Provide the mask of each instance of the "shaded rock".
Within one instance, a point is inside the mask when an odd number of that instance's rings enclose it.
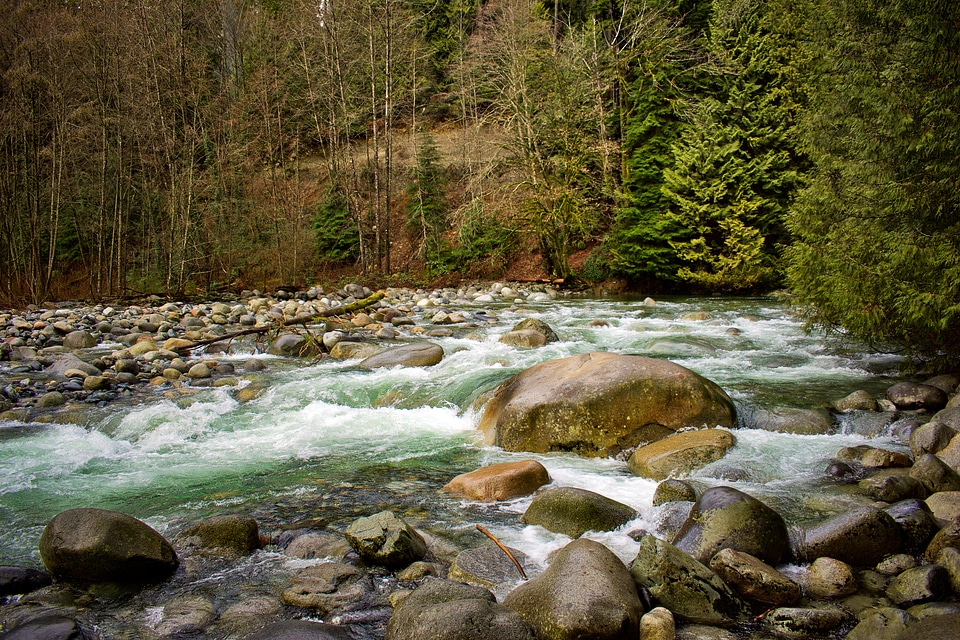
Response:
[[[357,640],[360,636],[354,633],[347,627],[324,623],[305,620],[286,620],[270,624],[258,631],[246,636],[245,640]]]
[[[284,549],[284,554],[295,558],[306,559],[325,558],[337,560],[343,559],[353,549],[344,536],[328,533],[307,532],[294,538]]]
[[[281,602],[286,605],[303,607],[318,610],[322,616],[339,610],[364,599],[364,588],[359,583],[363,576],[360,570],[350,565],[339,563],[323,563],[308,568],[296,575],[283,591],[280,598]]]
[[[639,622],[643,609],[633,580],[619,558],[603,545],[589,539],[579,539],[570,543],[559,552],[543,574],[515,588],[503,601],[505,606],[518,612],[531,626],[540,640],[572,640],[589,637],[598,640],[636,637],[639,632]]]
[[[279,335],[270,345],[267,352],[272,355],[292,357],[314,357],[320,353],[318,345],[314,342],[301,335],[292,333]]]
[[[61,355],[49,366],[43,371],[50,375],[66,377],[66,372],[72,369],[77,370],[89,376],[97,376],[101,374],[101,370],[95,366],[84,361],[72,353],[69,353]]]
[[[647,535],[641,539],[638,554],[630,566],[630,572],[637,585],[648,590],[656,603],[670,610],[680,619],[696,623],[720,626],[730,626],[741,620],[744,614],[744,605],[728,586],[710,569],[669,543]]]
[[[861,614],[859,623],[845,636],[845,640],[892,640],[909,626],[916,622],[916,618],[905,611],[892,607],[878,607],[867,610]]]
[[[485,589],[448,580],[431,580],[409,594],[396,608],[387,626],[385,640],[537,640],[532,628],[517,612],[497,603],[492,593]]]
[[[100,509],[80,508],[59,513],[47,524],[40,539],[39,550],[44,565],[56,577],[83,581],[150,582],[166,579],[180,564],[174,549],[160,534],[143,522],[125,514]]]
[[[240,556],[248,555],[260,548],[260,538],[258,525],[255,519],[249,516],[231,515],[224,515],[206,519],[189,526],[178,536],[178,540],[185,544],[190,544],[210,553]]]
[[[892,580],[886,591],[887,597],[896,605],[903,607],[909,607],[914,605],[937,600],[942,600],[949,596],[952,591],[949,573],[944,567],[935,564],[908,569]]]
[[[949,406],[937,412],[931,419],[929,423],[947,426],[955,431],[960,430],[960,406]]]
[[[957,614],[960,613],[960,603],[954,602],[931,602],[912,606],[906,610],[919,621],[929,617],[936,616]]]
[[[943,567],[947,571],[952,589],[955,594],[960,594],[960,549],[953,547],[944,547],[939,552],[935,559],[936,564]]]
[[[897,523],[900,527],[902,532],[903,550],[908,553],[915,554],[922,552],[930,540],[938,530],[938,526],[924,501],[913,499],[909,499],[894,504],[884,509]]]
[[[729,431],[718,429],[704,429],[674,434],[650,444],[638,447],[628,460],[628,468],[634,475],[659,480],[674,474],[681,474],[696,470],[723,457],[736,441]]]
[[[877,500],[891,503],[913,498],[922,499],[927,497],[928,491],[920,481],[913,478],[903,469],[887,469],[874,474],[860,481],[859,486],[864,492]]]
[[[369,369],[398,366],[414,367],[431,366],[440,362],[443,358],[444,352],[441,346],[428,342],[417,342],[409,344],[391,348],[369,357],[360,362],[357,366]]]
[[[394,573],[398,581],[417,581],[428,576],[438,577],[440,578],[447,577],[447,568],[443,565],[438,563],[417,561]],[[461,578],[453,578],[459,580]]]
[[[912,462],[910,458],[904,453],[875,448],[872,448],[866,452],[860,460],[861,464],[865,467],[872,468],[902,468],[911,466]]]
[[[942,448],[935,454],[950,466],[956,470],[960,468],[960,435],[956,435]]]
[[[933,561],[944,547],[955,547],[960,548],[960,518],[956,518],[939,530],[933,537],[925,550],[924,555],[928,560]]]
[[[176,598],[163,606],[161,621],[156,627],[156,631],[163,636],[173,636],[181,634],[195,634],[200,632],[212,622],[216,616],[213,602],[209,598],[198,595],[186,595]]]
[[[834,402],[835,408],[839,411],[877,411],[878,407],[877,400],[868,392],[863,390],[859,390],[853,392],[845,397]]]
[[[661,607],[655,607],[641,617],[640,622],[640,640],[675,640],[676,634],[676,627],[673,614],[668,609]]]
[[[765,624],[779,635],[789,638],[821,638],[826,637],[841,626],[850,621],[851,615],[840,609],[828,608],[792,608],[782,607],[769,612],[764,619]]]
[[[931,453],[926,453],[917,459],[910,471],[910,476],[921,482],[928,491],[932,494],[943,491],[960,491],[960,475],[953,469],[935,455]]]
[[[927,453],[935,454],[944,449],[957,434],[955,430],[944,424],[931,421],[914,429],[910,436],[910,446],[911,452],[915,459],[918,459]]]
[[[757,499],[730,487],[711,487],[702,494],[673,541],[673,545],[705,564],[720,550],[728,548],[750,554],[768,563],[777,564],[790,556],[790,543],[785,523],[778,513]]]
[[[582,455],[609,456],[644,442],[657,440],[684,426],[708,427],[721,426],[732,427],[736,422],[735,411],[729,397],[715,384],[676,364],[650,358],[603,353],[591,353],[540,363],[514,376],[499,387],[488,403],[478,426],[486,443],[514,451],[573,451]]]
[[[97,345],[98,341],[91,333],[83,330],[69,332],[63,339],[63,347],[70,349],[80,349],[91,348]]]
[[[0,597],[25,594],[47,586],[53,582],[51,576],[45,572],[34,569],[15,566],[0,566]]]
[[[739,636],[732,632],[722,628],[706,625],[685,623],[676,630],[676,640],[739,640]]]
[[[946,406],[948,398],[946,393],[935,386],[911,382],[900,382],[887,389],[886,396],[898,409],[903,410],[926,409],[932,411],[938,411]]]
[[[754,411],[752,417],[753,427],[775,432],[803,435],[821,435],[833,433],[835,429],[831,415],[825,410],[802,409],[787,407],[782,407],[775,410],[768,410],[762,409]]]
[[[960,373],[948,373],[935,376],[924,381],[923,384],[937,387],[949,395],[955,392],[960,384]]]
[[[512,329],[512,331],[534,331],[542,335],[546,343],[557,342],[559,338],[552,328],[544,322],[535,318],[526,318],[517,323]]]
[[[54,614],[46,614],[38,617],[17,626],[2,635],[3,640],[83,640],[87,637],[76,620],[62,615]]]
[[[934,494],[927,498],[925,502],[938,526],[943,527],[960,515],[960,491],[943,491]]]
[[[657,485],[652,501],[653,506],[659,506],[669,502],[678,501],[687,501],[694,502],[698,498],[694,487],[688,483],[681,480],[673,479],[667,479]]]
[[[796,603],[802,595],[800,585],[766,563],[752,555],[728,548],[722,550],[712,557],[708,566],[742,598],[774,606],[781,606]]]
[[[529,329],[524,330],[514,330],[505,333],[500,337],[499,342],[509,345],[524,348],[533,348],[546,345],[547,341],[545,337],[542,333]]]
[[[895,576],[910,568],[917,566],[917,561],[914,556],[907,554],[894,554],[886,558],[876,566],[876,571],[886,576]]]
[[[519,572],[511,560],[501,549],[494,545],[488,545],[460,552],[450,567],[448,576],[451,580],[455,580],[489,589],[495,589],[503,585],[513,583],[521,579]],[[527,557],[521,551],[514,549],[509,550],[523,567]]]
[[[239,631],[258,627],[263,625],[264,621],[278,618],[282,611],[282,606],[278,598],[271,596],[256,596],[252,597],[244,597],[225,608],[218,618],[218,625],[226,629]]]
[[[52,391],[42,395],[37,401],[36,407],[41,408],[52,408],[60,406],[66,403],[66,399],[64,395],[57,391]]]
[[[449,492],[465,496],[470,499],[485,502],[490,501],[507,500],[531,494],[540,487],[550,482],[549,474],[544,466],[534,459],[490,465],[474,471],[459,475],[442,488]]]
[[[849,564],[832,558],[820,557],[813,562],[808,569],[806,586],[809,593],[816,598],[831,599],[841,598],[857,592],[858,582],[853,569]]]
[[[803,531],[795,555],[800,561],[812,561],[820,557],[831,557],[855,566],[872,566],[888,555],[899,552],[902,546],[901,529],[895,520],[886,512],[872,507],[861,507],[828,519]]]
[[[591,491],[570,487],[557,487],[544,490],[537,494],[520,520],[525,524],[542,526],[547,529],[575,539],[587,531],[611,531],[636,518],[638,514],[633,508]]]
[[[919,621],[897,635],[894,640],[956,640],[960,635],[960,614],[949,614],[938,616],[933,616]]]
[[[390,511],[383,511],[368,517],[364,517],[355,521],[347,528],[345,535],[351,546],[366,561],[394,568],[399,568],[421,559],[426,555],[427,547],[423,538],[407,523]]]

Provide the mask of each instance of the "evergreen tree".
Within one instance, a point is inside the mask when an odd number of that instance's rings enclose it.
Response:
[[[693,114],[693,124],[674,147],[676,166],[665,171],[664,193],[671,202],[669,217],[685,231],[686,239],[670,241],[685,265],[677,272],[680,277],[712,291],[735,291],[749,289],[771,281],[781,246],[786,240],[783,218],[797,183],[796,159],[793,151],[792,122],[793,104],[780,71],[782,64],[776,38],[762,27],[763,0],[751,2],[715,2],[710,37],[711,47],[724,74],[720,96],[703,98]]]
[[[420,238],[422,254],[429,269],[433,271],[442,271],[443,234],[449,225],[449,206],[446,199],[445,191],[446,181],[440,161],[440,152],[435,142],[430,136],[426,136],[418,148],[414,164],[411,168],[411,178],[407,188],[408,203],[407,210],[407,228],[411,230]]]
[[[788,219],[797,241],[790,251],[788,280],[799,300],[812,306],[812,322],[827,327],[841,327],[853,335],[897,345],[920,359],[934,359],[955,364],[960,363],[960,153],[960,4],[950,0],[849,0],[841,3],[810,0],[812,58],[806,68],[810,99],[802,129],[803,141],[815,168]]]

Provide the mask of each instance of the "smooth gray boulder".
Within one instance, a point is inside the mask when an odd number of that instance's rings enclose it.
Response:
[[[888,555],[899,552],[902,546],[902,536],[900,526],[887,512],[871,507],[861,507],[828,519],[803,531],[795,552],[797,559],[810,562],[820,557],[831,557],[855,566],[874,565]]]
[[[535,318],[525,318],[516,324],[511,331],[534,331],[542,335],[546,343],[558,342],[559,338],[553,329],[547,323]]]
[[[525,524],[542,526],[551,531],[576,538],[588,531],[612,531],[640,515],[633,508],[629,506],[588,490],[570,487],[554,487],[538,492],[520,520]]]
[[[644,612],[634,581],[618,557],[600,543],[587,539],[579,539],[570,543],[559,552],[545,571],[539,576],[517,587],[503,601],[504,606],[516,611],[530,624],[539,640],[576,640],[582,638],[601,640],[639,637],[639,620]]]
[[[78,622],[72,618],[54,613],[41,615],[8,630],[0,636],[4,640],[83,640],[87,637]]]
[[[415,561],[423,559],[427,552],[427,546],[422,536],[403,520],[390,511],[383,511],[368,517],[360,518],[352,523],[344,533],[351,546],[365,561],[393,568],[401,568]]]
[[[56,577],[63,579],[96,582],[154,582],[166,579],[175,571],[179,563],[176,552],[165,538],[142,521],[122,513],[99,509],[81,508],[63,512],[52,518],[42,533],[39,545],[40,556],[47,570]]]
[[[693,502],[697,500],[697,492],[693,485],[687,482],[676,479],[668,479],[659,483],[655,491],[652,502],[653,506],[659,506],[669,502],[680,501],[688,501]]]
[[[270,345],[267,352],[272,355],[295,357],[314,357],[320,353],[319,347],[315,341],[311,341],[299,334],[289,333],[278,336]]]
[[[455,580],[489,589],[496,589],[504,585],[515,583],[521,579],[519,571],[507,555],[498,547],[494,545],[486,545],[480,547],[464,550],[458,554],[449,569],[449,579]],[[523,567],[527,558],[524,553],[516,549],[509,550],[517,561]]]
[[[911,452],[915,459],[918,459],[927,453],[935,454],[944,449],[957,434],[955,430],[944,424],[931,421],[914,429],[910,436],[909,444]]]
[[[486,406],[478,427],[486,444],[499,446],[510,451],[570,451],[589,456],[612,456],[642,443],[658,440],[684,427],[708,428],[717,426],[732,427],[736,425],[736,414],[732,401],[716,384],[677,364],[651,358],[604,353],[588,353],[537,364],[514,376],[499,386]]]
[[[722,458],[735,443],[735,437],[726,429],[701,429],[673,434],[652,443],[640,446],[632,453],[628,461],[628,469],[635,475],[656,480],[663,480],[670,476],[686,474],[699,469]]]
[[[421,367],[432,366],[442,361],[444,354],[443,348],[439,345],[426,341],[413,343],[391,348],[366,358],[357,365],[362,368],[369,369],[400,366],[407,367]]]
[[[630,573],[637,585],[649,591],[655,603],[668,609],[682,620],[695,623],[726,627],[731,626],[742,620],[745,614],[745,606],[724,581],[707,567],[669,543],[647,535],[641,539],[638,554],[630,566]]]
[[[677,548],[689,554],[701,563],[707,563],[720,550],[728,548],[750,554],[769,564],[776,565],[786,560],[790,555],[790,541],[785,522],[778,513],[757,499],[731,487],[720,486],[707,489],[698,499],[686,520],[672,542]]]
[[[524,330],[515,330],[505,333],[500,337],[499,342],[507,345],[524,348],[534,348],[544,346],[548,343],[545,337],[542,333],[529,329]]]

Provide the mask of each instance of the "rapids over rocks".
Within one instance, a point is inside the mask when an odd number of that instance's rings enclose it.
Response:
[[[198,520],[232,514],[251,516],[258,522],[263,548],[248,556],[225,560],[180,553],[181,566],[169,580],[139,588],[70,586],[39,598],[52,607],[75,608],[87,634],[93,637],[176,637],[245,638],[268,620],[309,618],[351,625],[362,638],[381,638],[390,614],[389,593],[415,585],[382,568],[368,568],[363,605],[327,616],[276,601],[293,577],[320,560],[308,553],[294,558],[284,550],[305,529],[318,535],[341,534],[359,517],[391,510],[422,533],[440,566],[460,551],[488,543],[477,524],[520,553],[534,576],[571,538],[520,521],[533,496],[492,503],[475,502],[440,491],[454,476],[495,463],[536,460],[548,470],[553,485],[588,490],[629,506],[638,516],[614,531],[585,533],[628,564],[636,557],[645,533],[660,536],[679,527],[674,503],[652,506],[658,482],[629,473],[625,456],[585,458],[571,453],[514,453],[484,444],[476,428],[485,403],[499,383],[538,363],[589,352],[641,355],[673,361],[716,383],[735,401],[739,421],[734,445],[724,457],[684,477],[701,490],[719,485],[736,488],[774,508],[792,529],[872,502],[824,473],[841,448],[867,445],[909,454],[903,425],[924,420],[923,413],[835,411],[832,403],[859,389],[879,398],[899,378],[898,357],[806,331],[787,303],[773,298],[732,298],[596,299],[518,292],[504,299],[497,288],[483,296],[389,290],[383,305],[393,304],[415,323],[396,327],[395,345],[421,338],[411,328],[432,329],[439,310],[465,317],[428,339],[443,348],[444,358],[434,366],[365,368],[355,359],[268,356],[254,340],[237,341],[216,361],[235,365],[237,373],[229,386],[181,384],[142,391],[125,401],[87,404],[82,412],[53,412],[51,419],[0,420],[0,564],[42,569],[38,546],[44,527],[58,513],[82,507],[116,510],[144,521],[176,545],[177,535]],[[529,348],[502,343],[499,338],[527,317],[544,321],[560,339]],[[169,616],[175,605],[210,613],[178,627]],[[7,386],[30,375],[11,372],[14,362],[3,362],[0,375]],[[493,589],[500,601],[521,581],[517,576]],[[267,367],[245,374],[242,364],[255,355]],[[89,350],[96,357],[122,345],[101,344]],[[337,561],[353,562],[349,551],[335,545]],[[798,415],[804,428],[788,427]],[[183,605],[198,596],[204,604]]]

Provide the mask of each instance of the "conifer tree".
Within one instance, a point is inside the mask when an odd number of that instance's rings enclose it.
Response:
[[[851,0],[841,3],[815,0],[809,1],[812,55],[806,70],[810,99],[802,129],[803,141],[815,168],[788,220],[797,241],[790,251],[789,283],[801,301],[812,306],[812,322],[827,327],[839,327],[852,334],[901,348],[920,359],[933,359],[956,365],[960,359],[960,153],[960,5],[952,0]]]

